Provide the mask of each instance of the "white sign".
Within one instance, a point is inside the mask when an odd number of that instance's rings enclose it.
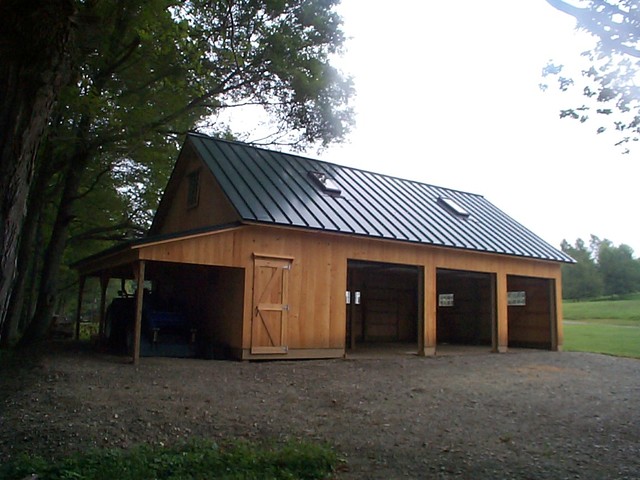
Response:
[[[507,302],[508,306],[526,306],[526,291],[512,291],[507,293]]]
[[[454,294],[450,293],[451,294],[439,294],[438,297],[438,306],[443,307],[450,307],[454,306]]]

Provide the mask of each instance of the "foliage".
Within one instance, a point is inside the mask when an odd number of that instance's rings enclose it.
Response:
[[[139,446],[128,450],[102,450],[78,454],[51,462],[39,457],[25,456],[9,464],[0,467],[0,477],[9,480],[14,479],[19,480],[35,473],[40,480],[83,480],[110,480],[116,478],[120,480],[170,479],[175,480],[226,479],[230,480],[293,479],[327,479],[337,464],[337,456],[328,446],[298,442],[290,442],[280,447],[273,448],[241,442],[221,446],[210,441],[200,440],[174,447]]]
[[[604,286],[604,295],[633,293],[640,290],[640,262],[633,259],[633,250],[627,245],[622,245],[615,247],[609,242],[603,242],[598,252],[598,263]]]
[[[640,140],[640,86],[637,81],[640,76],[640,8],[636,0],[584,0],[577,2],[565,0],[546,0],[549,4],[561,11],[573,16],[577,22],[577,28],[594,36],[597,42],[594,48],[581,54],[586,63],[582,70],[582,79],[573,78],[570,72],[567,77],[563,71],[564,66],[550,62],[543,70],[543,77],[551,76],[556,79],[560,90],[567,91],[575,89],[580,84],[585,103],[561,110],[560,117],[575,119],[585,123],[591,116],[598,116],[597,134],[611,129],[616,133],[617,141],[616,145],[625,145],[624,154],[629,152],[628,142]],[[543,88],[549,87],[544,83]]]
[[[341,141],[352,126],[352,83],[331,65],[330,57],[339,52],[344,40],[340,17],[333,9],[339,0],[245,0],[230,2],[159,0],[108,0],[100,2],[77,2],[77,47],[74,51],[75,75],[62,91],[38,156],[34,193],[29,206],[31,220],[39,223],[32,238],[23,239],[30,253],[18,261],[24,271],[30,272],[24,292],[38,290],[37,302],[18,299],[17,304],[36,304],[33,315],[21,322],[35,327],[27,330],[27,339],[44,331],[61,291],[75,282],[68,264],[120,241],[144,234],[175,161],[183,135],[221,112],[252,104],[267,112],[277,133],[272,142],[289,144],[301,149]],[[226,125],[218,124],[207,132],[227,137],[233,135]]]
[[[589,248],[582,239],[577,239],[573,247],[564,239],[561,245],[562,250],[576,260],[576,264],[563,266],[563,297],[569,299],[583,299],[592,298],[602,295],[621,295],[640,291],[640,260],[633,257],[633,250],[627,245],[623,244],[616,246],[610,241],[606,239],[602,240],[592,234]]]
[[[601,294],[602,290],[602,279],[599,274],[595,263],[590,252],[581,239],[578,239],[573,247],[564,240],[561,245],[562,251],[570,255],[577,263],[574,265],[563,265],[562,269],[563,289],[563,296],[570,299],[591,298]]]

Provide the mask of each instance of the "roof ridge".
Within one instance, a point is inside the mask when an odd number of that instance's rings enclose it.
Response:
[[[370,174],[381,177],[425,186],[435,188],[449,192],[453,192],[476,197],[485,198],[484,195],[459,189],[451,188],[433,184],[422,181],[382,173],[371,170],[341,164],[304,155],[288,152],[270,149],[262,146],[236,140],[230,140],[211,136],[203,133],[195,132],[188,132],[186,136],[198,136],[211,141],[222,142],[242,147],[256,149],[272,153],[276,153],[306,160],[310,160],[342,169],[346,169]]]

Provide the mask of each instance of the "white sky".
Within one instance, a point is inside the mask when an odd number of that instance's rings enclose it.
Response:
[[[483,195],[491,202],[557,248],[563,238],[572,243],[578,238],[588,241],[591,233],[618,244],[627,243],[640,257],[640,228],[638,224],[638,193],[640,182],[640,144],[631,154],[623,155],[612,139],[595,133],[599,124],[594,120],[582,125],[576,121],[559,119],[559,109],[577,106],[582,101],[578,91],[576,101],[552,88],[545,93],[539,89],[542,69],[550,58],[558,63],[579,65],[579,54],[594,43],[587,35],[575,33],[575,19],[552,8],[543,0],[459,0],[454,2],[419,0],[343,0],[338,12],[343,16],[345,34],[349,37],[345,54],[333,63],[354,78],[357,95],[355,100],[356,126],[345,144],[333,146],[318,155],[308,155],[332,162]]]
[[[347,144],[329,148],[320,155],[324,160],[484,195],[490,201],[556,247],[565,238],[572,243],[579,237],[587,241],[591,233],[631,246],[640,257],[640,231],[638,209],[638,193],[640,182],[640,146],[626,156],[614,147],[612,139],[595,134],[596,121],[583,124],[558,117],[559,108],[573,106],[568,96],[554,90],[543,93],[539,88],[542,68],[550,58],[563,63],[577,62],[578,55],[592,42],[574,31],[575,21],[541,0],[507,0],[439,2],[412,0],[379,1],[343,0],[340,10],[348,38],[347,51],[337,64],[355,78],[357,124]]]

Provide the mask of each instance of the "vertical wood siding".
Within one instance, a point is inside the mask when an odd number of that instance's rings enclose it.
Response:
[[[424,274],[424,303],[420,306],[425,318],[421,326],[425,333],[424,353],[433,353],[436,339],[436,270],[441,268],[496,274],[498,348],[503,351],[508,342],[507,276],[516,276],[555,280],[556,295],[560,295],[560,264],[551,262],[389,241],[256,225],[240,227],[232,230],[167,241],[141,247],[140,258],[153,261],[244,268],[243,318],[241,327],[224,330],[242,336],[231,344],[244,350],[250,349],[253,293],[253,267],[254,255],[289,257],[293,259],[289,282],[287,337],[289,351],[299,349],[345,349],[346,320],[345,296],[348,259],[402,264],[422,267]],[[562,345],[560,301],[558,301],[557,316],[557,347]]]

